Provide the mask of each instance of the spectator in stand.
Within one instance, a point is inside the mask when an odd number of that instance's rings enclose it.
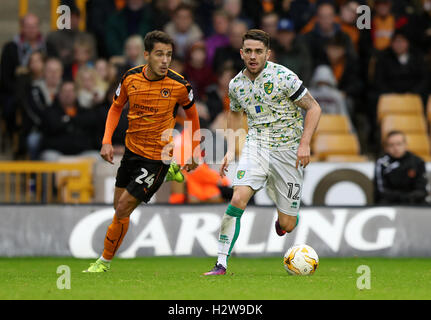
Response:
[[[277,38],[277,34],[279,21],[279,17],[277,13],[273,12],[269,12],[262,15],[260,26],[263,31],[267,32],[270,36],[272,42],[272,40]],[[271,42],[271,48],[273,48],[274,47]]]
[[[119,68],[118,73],[123,74],[128,71],[128,70],[137,66],[145,64],[146,62],[143,54],[144,50],[144,45],[142,37],[139,35],[134,35],[129,37],[126,41],[124,51],[124,56],[119,56],[111,57],[110,61],[116,64]]]
[[[15,86],[17,74],[24,72],[27,68],[30,57],[33,52],[45,49],[45,43],[42,35],[40,31],[40,23],[39,19],[36,15],[29,13],[20,19],[20,29],[19,34],[14,37],[12,41],[6,43],[2,50],[0,64],[0,90],[1,118],[5,123],[8,136],[11,137],[16,130],[16,111]]]
[[[228,35],[230,20],[228,15],[225,11],[221,10],[215,10],[212,17],[213,27],[214,33],[205,40],[207,51],[207,62],[210,66],[212,65],[214,56],[217,48],[222,47],[229,45],[229,39]]]
[[[338,84],[338,89],[342,91],[343,95],[347,97],[350,105],[355,104],[354,102],[359,99],[363,88],[359,77],[358,60],[356,54],[346,51],[347,46],[345,37],[341,36],[341,34],[337,34],[327,42],[326,49],[327,62],[330,65]],[[354,110],[351,106],[349,109]]]
[[[327,3],[322,3],[317,7],[316,24],[312,30],[304,35],[304,39],[312,56],[314,68],[315,66],[326,63],[326,57],[325,48],[328,41],[335,36],[341,37],[346,45],[345,49],[348,54],[355,52],[349,36],[342,31],[340,24],[336,23],[335,18],[336,18],[334,5]]]
[[[349,36],[352,43],[357,52],[359,48],[360,31],[356,25],[358,16],[357,9],[359,5],[358,1],[353,0],[349,0],[340,6],[340,20],[341,30]]]
[[[93,34],[97,40],[97,51],[100,57],[108,58],[109,56],[107,48],[106,39],[106,32],[107,18],[116,13],[121,9],[116,7],[116,4],[120,4],[120,2],[113,0],[87,0],[86,11],[86,27],[87,31]]]
[[[94,107],[94,110],[96,114],[97,122],[95,123],[96,139],[96,149],[100,149],[103,136],[104,135],[106,119],[114,97],[116,89],[118,88],[118,83],[112,83],[106,92],[106,94],[103,101],[99,104]],[[125,148],[125,139],[126,131],[128,127],[128,121],[127,116],[129,108],[128,106],[125,106],[122,111],[117,127],[113,135],[112,139],[112,143],[114,150],[114,155],[120,155],[124,154]]]
[[[228,89],[230,80],[236,75],[236,71],[230,67],[226,67],[219,71],[217,79],[217,83],[212,85],[207,88],[206,95],[206,103],[209,116],[208,122],[212,123],[218,116],[218,115],[226,111],[229,111],[229,104]]]
[[[78,103],[82,108],[91,109],[96,105],[101,103],[105,97],[106,92],[107,88],[98,75],[96,69],[87,67],[82,67],[79,71],[76,79],[77,95],[77,99]]]
[[[42,150],[41,159],[44,161],[57,161],[62,155],[79,155],[91,157],[99,160],[100,156],[98,150],[95,149],[95,124],[101,120],[96,118],[96,113],[90,110],[83,109],[78,105],[76,97],[76,88],[74,82],[66,81],[61,85],[58,96],[53,106],[47,109],[43,115],[42,128],[43,135],[42,140]]]
[[[431,0],[422,0],[423,4],[423,11],[420,16],[418,20],[419,20],[419,30],[423,30],[420,32],[421,36],[421,40],[419,44],[420,45],[425,49],[425,51],[431,60]]]
[[[85,33],[79,35],[76,39],[74,46],[74,61],[70,69],[65,71],[65,79],[71,79],[75,80],[79,71],[80,67],[94,67],[94,61],[97,55],[96,50],[96,46],[94,37],[92,35]]]
[[[94,68],[97,73],[100,80],[103,84],[105,88],[108,88],[113,81],[111,83],[110,77],[110,73],[109,68],[110,68],[109,64],[107,60],[103,58],[98,58],[100,59],[97,59],[94,65]]]
[[[52,106],[62,81],[63,71],[63,67],[60,60],[56,58],[49,58],[44,64],[43,78],[33,80],[29,89],[23,96],[22,106],[23,110],[23,136],[25,140],[26,150],[31,160],[36,160],[39,156],[41,139],[42,137],[41,129],[44,113]]]
[[[164,26],[172,20],[174,13],[176,9],[182,2],[182,0],[154,0],[150,1],[152,6],[152,10],[155,17],[158,17],[154,21],[154,29],[158,30],[162,30]]]
[[[279,21],[278,27],[277,40],[279,46],[275,49],[278,63],[285,66],[297,74],[303,81],[305,85],[308,85],[312,74],[312,64],[311,55],[306,44],[302,41],[301,37],[296,36],[295,28],[291,20],[284,18]]]
[[[181,58],[185,58],[187,52],[193,43],[202,39],[203,38],[203,34],[198,25],[195,23],[193,15],[193,10],[191,6],[184,4],[180,4],[176,9],[172,21],[167,24],[164,28],[164,31],[173,38],[175,44],[174,49],[177,56]]]
[[[216,80],[215,76],[210,66],[206,64],[207,57],[205,43],[202,41],[197,41],[190,49],[186,60],[185,71],[185,75],[192,86],[196,101],[197,100],[202,100],[204,97],[206,89],[209,85],[213,84]]]
[[[144,0],[127,0],[126,5],[123,9],[111,15],[106,22],[105,31],[105,39],[108,56],[118,56],[122,55],[125,41],[130,35],[138,34],[143,38],[150,31],[154,29],[154,16],[150,5]]]
[[[27,116],[28,104],[27,100],[33,84],[37,83],[43,80],[45,60],[45,55],[40,51],[34,51],[31,55],[28,63],[27,70],[21,74],[17,75],[16,80],[15,89],[16,108],[19,121],[17,121],[18,144],[14,146],[14,159],[23,157],[26,158],[27,156],[26,138],[29,132],[28,118]]]
[[[391,45],[379,55],[376,63],[375,76],[374,81],[377,95],[388,93],[413,93],[420,94],[425,102],[429,93],[427,89],[427,72],[423,55],[420,51],[410,47],[410,43],[406,36],[402,30],[397,30],[392,38]]]
[[[230,26],[229,39],[230,45],[223,47],[219,47],[216,51],[213,62],[213,69],[217,74],[220,69],[224,69],[226,67],[234,68],[237,73],[243,69],[244,65],[243,61],[240,55],[240,50],[242,47],[242,39],[243,35],[247,32],[248,28],[246,23],[239,20],[234,20]]]
[[[251,28],[255,26],[255,24],[250,16],[246,15],[243,10],[243,1],[241,0],[223,0],[223,3],[222,8],[228,15],[231,21],[238,20],[245,22],[247,26],[247,29]],[[245,6],[247,3],[251,3],[251,1],[246,1]]]
[[[291,20],[295,27],[295,31],[298,32],[308,23],[315,13],[315,8],[316,4],[315,1],[306,1],[284,0],[280,0],[275,3],[275,10],[279,15],[281,19],[285,18]]]
[[[373,46],[376,50],[380,51],[384,50],[389,47],[391,43],[391,39],[395,31],[396,27],[396,20],[391,10],[392,6],[391,0],[376,0],[374,8],[374,16],[372,20],[372,25],[371,34]]]
[[[327,114],[338,114],[347,116],[350,120],[350,118],[345,98],[341,91],[337,87],[337,81],[330,67],[326,65],[321,65],[316,68],[311,81],[309,89],[312,95],[320,105],[322,109],[322,113]]]
[[[375,165],[374,186],[374,197],[375,203],[388,205],[401,204],[407,205],[426,204],[425,200],[427,195],[426,187],[427,183],[425,164],[423,160],[407,150],[406,138],[403,132],[397,131],[388,132],[384,145],[385,155],[377,160]]]

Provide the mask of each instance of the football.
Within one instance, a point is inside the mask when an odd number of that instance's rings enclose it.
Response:
[[[317,254],[313,248],[307,245],[303,244],[301,245],[295,245],[289,248],[285,253],[283,263],[284,263],[284,267],[289,274],[294,275],[310,275],[314,273],[318,267],[319,263],[319,259]]]

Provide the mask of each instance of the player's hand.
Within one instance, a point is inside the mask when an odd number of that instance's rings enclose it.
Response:
[[[227,152],[223,160],[222,164],[220,168],[220,175],[222,178],[226,176],[226,172],[228,172],[228,169],[227,169],[230,163],[233,159],[233,154],[229,152]]]
[[[100,153],[101,157],[106,161],[112,164],[114,164],[113,160],[114,150],[113,146],[110,144],[103,144]]]
[[[310,162],[310,145],[300,144],[298,148],[297,154],[296,167],[297,168],[299,168],[300,164],[304,169]]]
[[[182,170],[187,170],[185,171],[189,172],[195,169],[199,166],[199,163],[195,162],[194,158],[192,157],[191,159],[192,163],[188,163],[184,165],[181,169]]]

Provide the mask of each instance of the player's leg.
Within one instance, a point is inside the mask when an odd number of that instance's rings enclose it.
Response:
[[[279,151],[272,154],[270,165],[270,173],[268,178],[267,189],[268,195],[270,196],[277,206],[278,218],[275,224],[275,228],[278,235],[282,236],[294,230],[298,223],[299,219],[298,210],[299,212],[301,194],[302,192],[303,172],[302,168],[296,168],[295,153],[289,150],[284,151]]]
[[[230,204],[228,206],[222,219],[219,235],[218,246],[218,258],[215,267],[210,271],[204,274],[207,275],[221,275],[226,273],[228,258],[229,257],[240,232],[241,220],[242,215],[248,203],[255,191],[250,186],[235,186]]]
[[[128,192],[127,190],[123,190],[117,202],[114,217],[110,225],[107,230],[104,242],[104,248],[101,259],[105,262],[110,262],[113,258],[116,252],[120,246],[128,230],[130,220],[129,216],[138,205],[139,205],[140,201]]]
[[[128,230],[130,220],[129,216],[140,203],[141,201],[148,202],[164,181],[169,165],[166,165],[161,162],[148,161],[135,155],[131,155],[133,161],[127,161],[128,157],[123,157],[121,165],[117,172],[116,187],[114,194],[114,204],[115,212],[114,217],[107,231],[104,242],[104,250],[101,257],[85,271],[88,272],[101,272],[109,270],[110,262],[119,248]]]
[[[275,221],[275,226],[277,234],[281,236],[287,233],[289,233],[293,231],[297,225],[299,221],[299,215],[294,216],[286,214],[279,210],[277,210],[278,216],[278,218],[276,222]]]

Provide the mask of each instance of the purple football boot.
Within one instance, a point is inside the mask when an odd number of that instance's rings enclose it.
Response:
[[[216,263],[216,264],[212,270],[208,272],[207,272],[203,274],[207,276],[210,275],[225,275],[226,273],[226,268],[221,265]]]
[[[278,219],[277,219],[275,223],[275,227],[276,233],[280,236],[284,236],[287,232],[288,231],[283,230],[280,225]]]

